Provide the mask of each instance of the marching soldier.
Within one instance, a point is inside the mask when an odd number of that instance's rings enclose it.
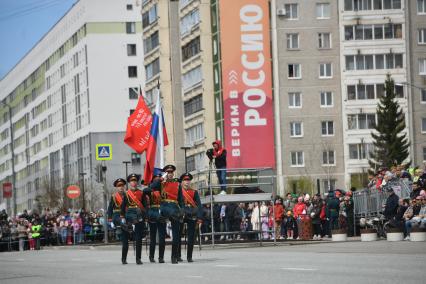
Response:
[[[181,175],[180,180],[181,184],[180,185],[184,201],[184,221],[187,225],[186,233],[187,233],[187,262],[193,262],[192,255],[194,243],[196,228],[196,224],[200,225],[202,222],[203,214],[203,210],[198,191],[191,188],[191,181],[194,177],[189,173],[185,173]],[[181,246],[179,245],[178,253],[178,257],[180,258]]]
[[[173,165],[168,165],[163,168],[163,171],[167,173],[165,180],[161,184],[161,200],[160,207],[161,217],[165,219],[169,219],[171,223],[172,227],[172,249],[171,260],[174,265],[178,263],[177,255],[179,242],[180,242],[180,234],[179,229],[182,216],[181,210],[183,203],[182,191],[179,185],[179,180],[174,177],[174,172],[177,168]]]
[[[166,230],[166,220],[160,216],[161,190],[161,174],[154,175],[154,176],[150,186],[143,191],[149,196],[149,200],[148,219],[150,231],[150,238],[149,259],[151,263],[156,263],[154,258],[155,252],[157,231],[158,231],[159,241],[159,257],[158,259],[159,263],[164,263],[165,240]]]
[[[121,227],[120,229],[121,221],[120,215],[121,211],[121,206],[123,201],[123,197],[125,193],[125,188],[126,182],[123,178],[118,178],[118,179],[114,181],[113,186],[115,187],[117,191],[113,194],[111,196],[107,211],[108,215],[108,221],[111,222],[111,226],[112,228],[116,227],[116,234],[122,234]]]
[[[121,221],[123,225],[127,225],[128,230],[123,230],[123,239],[122,262],[123,264],[127,264],[128,241],[130,233],[131,228],[134,227],[134,238],[136,245],[136,264],[141,265],[142,238],[144,237],[145,229],[145,223],[144,223],[146,203],[146,197],[144,193],[137,187],[139,180],[139,175],[134,174],[130,174],[127,178],[129,184],[129,188],[124,195],[123,202],[121,208],[121,215],[122,219]]]

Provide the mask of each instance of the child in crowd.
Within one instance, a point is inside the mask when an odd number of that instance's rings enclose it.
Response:
[[[286,221],[287,237],[289,239],[293,239],[294,237],[294,231],[296,224],[296,222],[293,216],[291,211],[288,211],[287,214],[287,223]]]

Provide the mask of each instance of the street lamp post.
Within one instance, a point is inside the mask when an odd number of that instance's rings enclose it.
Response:
[[[185,172],[188,172],[187,165],[187,150],[191,149],[191,147],[189,146],[183,146],[179,148],[183,150],[184,150],[185,166]]]
[[[8,108],[9,122],[11,142],[10,144],[11,150],[11,157],[12,177],[12,189],[13,207],[12,216],[16,216],[17,212],[17,203],[16,198],[17,192],[15,184],[16,182],[15,164],[14,161],[14,135],[13,131],[12,114],[12,107],[7,103],[3,101],[0,102]]]
[[[132,161],[124,161],[121,163],[125,164],[125,179],[127,179],[128,173],[128,164],[132,163],[130,162]],[[128,189],[128,186],[126,182],[126,189]]]
[[[82,184],[81,182],[82,192],[82,201],[83,205],[82,208],[85,212],[85,193],[84,176],[88,173],[83,172],[78,174],[80,175],[78,176],[81,176],[81,180]]]

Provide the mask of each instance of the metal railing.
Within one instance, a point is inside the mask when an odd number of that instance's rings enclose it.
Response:
[[[375,185],[358,192],[355,192],[353,196],[354,206],[354,212],[355,216],[360,217],[365,217],[376,216],[383,212],[386,200],[389,195],[385,190],[380,190],[376,189]],[[408,180],[402,179],[395,179],[390,181],[389,181],[386,187],[392,187],[396,195],[400,198],[409,198],[411,191],[411,184]]]

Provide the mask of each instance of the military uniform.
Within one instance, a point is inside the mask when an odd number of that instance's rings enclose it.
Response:
[[[175,178],[169,178],[164,181],[160,183],[161,194],[160,209],[160,217],[166,220],[169,219],[171,223],[172,227],[172,249],[171,260],[173,264],[178,263],[177,259],[177,255],[178,247],[180,240],[180,234],[179,229],[181,220],[183,215],[181,211],[183,204],[182,190],[179,185],[179,180]],[[172,165],[169,165],[163,168],[163,172],[174,172],[176,168]],[[157,182],[154,186],[156,186]]]
[[[116,229],[116,234],[118,235],[122,234],[121,227],[120,229],[121,223],[121,207],[123,200],[124,192],[120,188],[126,184],[125,180],[121,178],[120,178],[116,180],[115,180],[113,184],[116,189],[117,187],[117,192],[111,195],[111,196],[107,211],[108,221],[111,222]]]
[[[180,188],[181,188],[184,201],[184,222],[187,226],[186,230],[187,238],[187,262],[193,262],[192,257],[193,250],[197,223],[202,223],[203,214],[203,210],[198,191],[193,189],[189,187],[185,188],[181,183],[185,180],[192,180],[193,176],[189,173],[186,173],[180,176]],[[178,259],[181,259],[181,242],[179,242],[178,253]]]
[[[160,213],[161,195],[161,184],[154,181],[158,180],[162,175],[157,175],[153,177],[153,181],[148,188],[143,191],[149,196],[149,200],[148,219],[150,231],[150,237],[149,258],[150,262],[155,262],[154,257],[155,253],[157,232],[159,237],[159,263],[164,263],[165,240],[166,230],[166,219],[161,217]]]
[[[123,240],[122,258],[123,264],[127,263],[126,261],[128,249],[128,241],[131,229],[134,225],[134,240],[136,244],[136,264],[142,264],[141,258],[142,244],[142,239],[145,233],[145,224],[144,220],[145,216],[146,200],[146,196],[141,190],[136,187],[132,188],[131,182],[136,182],[136,185],[139,181],[139,176],[135,174],[131,174],[126,178],[130,185],[129,188],[124,195],[123,202],[121,207],[121,211],[122,223],[126,223],[127,230],[123,230],[123,235],[122,242]]]

